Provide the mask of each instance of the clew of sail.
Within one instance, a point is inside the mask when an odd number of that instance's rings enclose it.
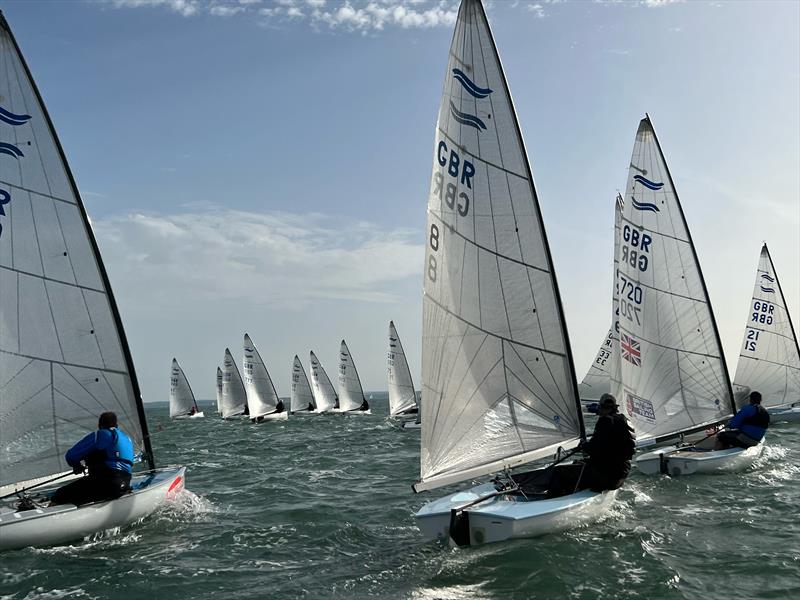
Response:
[[[476,0],[466,0],[461,4],[450,51],[435,136],[432,179],[429,191],[424,283],[422,366],[422,425],[419,491],[469,479],[553,454],[558,448],[574,447],[585,434],[565,322],[533,180],[512,101],[483,8]]]
[[[291,412],[306,411],[312,409],[316,409],[314,402],[313,394],[303,367],[299,357],[295,354],[292,372],[291,397],[290,407]]]
[[[619,315],[619,374],[615,390],[619,404],[634,426],[639,444],[662,440],[720,422],[733,414],[733,400],[729,377],[715,320],[690,233],[668,168],[650,120],[647,116],[639,124],[630,165],[617,254],[616,287]]]
[[[222,417],[226,419],[230,417],[243,414],[247,405],[247,397],[245,388],[236,363],[229,349],[226,348],[224,358],[222,370],[221,411]]]
[[[192,408],[198,410],[195,397],[184,373],[177,360],[173,357],[170,378],[170,417],[174,417],[191,414]]]
[[[244,380],[250,419],[254,419],[275,412],[280,400],[261,356],[248,334],[244,335],[244,358],[243,362]]]
[[[365,401],[363,390],[357,370],[351,354],[344,340],[342,340],[340,348],[339,377],[338,376],[340,408],[343,411],[349,411],[358,410]]]
[[[394,323],[390,320],[389,329],[388,374],[388,388],[390,415],[394,417],[417,407],[417,399],[411,374],[402,344],[396,330]]]
[[[734,388],[739,396],[738,401],[745,404],[749,391],[759,391],[763,396],[762,405],[767,408],[775,408],[789,406],[800,401],[800,350],[783,292],[766,244],[761,251],[753,294],[750,304],[744,338],[734,379]]]
[[[310,353],[310,365],[312,389],[316,406],[318,412],[326,412],[338,407],[339,399],[333,386],[327,374],[312,350]]]
[[[0,487],[42,478],[69,470],[63,456],[72,444],[96,428],[99,413],[110,410],[116,411],[121,426],[153,469],[154,464],[141,396],[122,322],[88,217],[64,154],[41,97],[4,17],[0,15],[0,154],[0,441]]]

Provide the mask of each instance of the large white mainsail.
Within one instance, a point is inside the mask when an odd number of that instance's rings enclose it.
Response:
[[[281,402],[261,356],[248,334],[244,335],[244,357],[243,366],[245,386],[250,419],[254,419],[275,412]]]
[[[81,198],[45,106],[4,17],[0,16],[0,143],[0,489],[70,470],[63,456],[74,442],[97,428],[98,414],[110,410],[117,413],[120,424],[152,469],[154,464],[142,401],[128,344],[110,284]]]
[[[221,368],[217,366],[216,383],[216,395],[217,409],[218,413],[222,414],[222,401],[223,379],[223,374]]]
[[[222,418],[228,418],[234,416],[243,414],[247,406],[247,397],[245,388],[236,363],[229,349],[226,348],[222,370],[223,377],[221,394]]]
[[[390,416],[394,417],[411,411],[417,408],[417,400],[412,377],[404,351],[393,321],[389,322],[388,378],[388,388]]]
[[[316,409],[314,402],[313,394],[303,367],[299,357],[295,355],[293,364],[290,409],[292,413],[296,412],[311,411]]]
[[[338,376],[340,408],[343,412],[359,410],[363,406],[366,401],[356,367],[351,354],[346,344],[345,339],[341,341],[340,351],[339,378]]]
[[[690,233],[666,163],[648,115],[640,122],[631,160],[622,217],[616,275],[620,329],[618,377],[614,387],[618,401],[634,427],[639,444],[667,439],[678,434],[701,429],[724,420],[734,411],[731,387],[715,320]]]
[[[326,412],[339,407],[339,399],[333,386],[327,374],[312,350],[310,353],[310,360],[311,382],[314,399],[318,413]]]
[[[170,382],[170,418],[192,414],[192,409],[199,411],[193,392],[184,373],[177,360],[173,358],[171,367]]]
[[[766,408],[776,408],[789,406],[800,401],[800,350],[784,295],[766,244],[762,248],[742,346],[734,379],[734,388],[741,391],[742,401],[750,391],[759,391],[762,395],[762,405]]]
[[[451,46],[436,131],[429,203],[424,279],[422,381],[421,481],[414,486],[417,491],[454,483],[551,455],[558,449],[576,446],[585,433],[564,317],[532,177],[513,104],[483,8],[477,0],[462,1]]]

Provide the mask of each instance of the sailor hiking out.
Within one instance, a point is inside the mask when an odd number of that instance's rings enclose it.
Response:
[[[749,404],[743,407],[728,423],[725,429],[716,435],[716,450],[725,449],[734,447],[747,448],[757,445],[763,438],[770,423],[770,416],[768,411],[761,405],[762,397],[761,393],[757,391],[752,391],[749,397]]]

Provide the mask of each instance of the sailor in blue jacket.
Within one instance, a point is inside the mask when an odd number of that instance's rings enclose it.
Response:
[[[717,434],[715,449],[724,449],[734,447],[748,448],[757,445],[764,436],[771,420],[769,414],[761,405],[762,397],[759,392],[753,391],[749,398],[749,404],[743,407],[728,423],[725,429]]]
[[[98,430],[87,435],[66,452],[65,458],[75,474],[84,473],[84,460],[90,474],[57,489],[50,504],[71,504],[80,505],[93,502],[115,499],[130,491],[129,487],[134,457],[134,448],[131,439],[122,431],[117,428],[117,418],[114,412],[105,412],[99,417]]]

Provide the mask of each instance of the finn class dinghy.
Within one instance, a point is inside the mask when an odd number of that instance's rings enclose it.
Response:
[[[638,455],[634,460],[636,467],[645,474],[663,473],[671,475],[735,471],[749,466],[761,451],[762,445],[747,449],[714,450],[715,437],[711,435],[694,444],[682,442],[683,437],[723,423],[735,413],[732,390],[718,330],[693,242],[672,178],[649,116],[645,116],[638,128],[631,160],[616,245],[613,314],[619,318],[619,341],[614,346],[612,391],[635,430],[639,448],[674,443]]]
[[[339,375],[338,379],[339,387],[339,412],[351,414],[371,414],[368,402],[364,394],[361,382],[351,354],[346,344],[345,339],[341,341],[340,352]]]
[[[399,422],[403,428],[420,428],[419,401],[413,383],[411,372],[398,334],[392,320],[389,324],[388,374],[389,418]]]
[[[316,412],[313,395],[309,382],[299,357],[295,355],[293,364],[290,405],[290,413],[293,415],[308,415]]]
[[[0,12],[0,134],[0,550],[59,544],[140,521],[183,488],[185,468],[179,467],[156,469],[138,383],[120,316],[86,211],[45,106],[6,20]],[[118,415],[121,427],[134,442],[139,461],[131,482],[132,492],[114,500],[77,506],[69,504],[47,507],[57,479],[60,485],[76,477],[64,459],[65,452],[76,442],[97,428],[99,414],[112,409]]]
[[[326,372],[312,350],[310,353],[310,364],[312,391],[317,413],[329,413],[339,409],[339,398]]]
[[[222,372],[221,407],[221,415],[223,419],[228,419],[239,416],[246,416],[248,411],[246,391],[242,379],[235,361],[229,349],[226,347],[224,358]]]
[[[218,414],[222,415],[222,401],[223,379],[223,374],[221,369],[218,365],[216,376],[216,400],[217,410]]]
[[[426,540],[450,540],[459,545],[486,543],[559,531],[596,520],[609,510],[617,490],[598,493],[587,490],[552,499],[523,482],[552,473],[544,469],[512,474],[509,470],[575,448],[586,436],[564,316],[533,180],[512,101],[481,1],[462,0],[451,45],[436,130],[432,176],[429,199],[423,299],[422,376],[420,479],[413,487],[418,492],[467,481],[467,487],[424,505],[415,516]],[[500,472],[492,481],[473,487],[470,481]]]
[[[261,356],[248,334],[244,335],[244,359],[243,363],[244,379],[249,415],[251,422],[258,422],[276,420],[284,420],[288,419],[288,413],[279,397]]]
[[[172,361],[170,380],[170,417],[175,419],[198,418],[204,417],[204,413],[200,411],[195,399],[193,392],[183,371],[176,359],[174,357]]]
[[[762,404],[769,412],[773,422],[788,421],[793,422],[800,421],[800,350],[784,295],[766,243],[762,248],[742,346],[734,379],[734,390],[738,404],[744,404],[751,391],[756,390],[762,394]]]

